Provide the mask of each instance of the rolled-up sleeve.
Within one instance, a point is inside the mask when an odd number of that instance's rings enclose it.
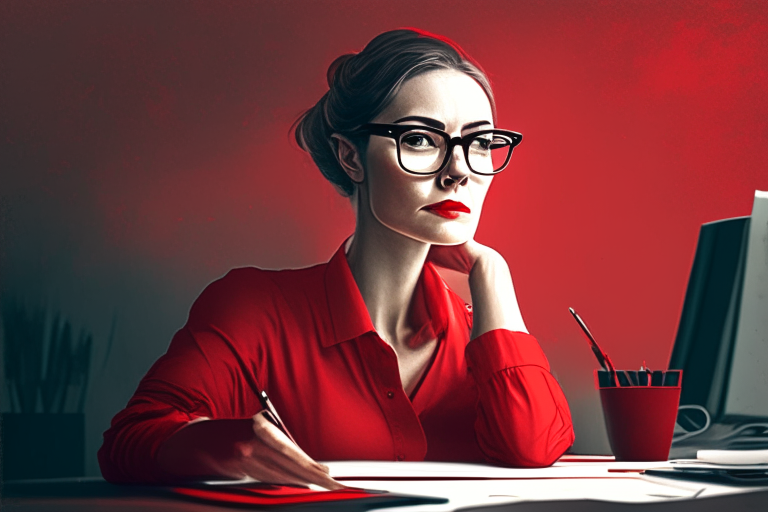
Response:
[[[477,384],[479,393],[478,413],[475,428],[478,444],[489,462],[513,466],[530,467],[541,467],[551,465],[574,443],[574,435],[568,403],[558,383],[551,374],[549,364],[536,339],[529,334],[498,329],[483,334],[468,343],[465,353],[468,365]]]
[[[256,379],[255,356],[252,352],[258,347],[259,331],[257,322],[265,323],[262,313],[270,302],[268,281],[251,271],[242,277],[243,271],[232,271],[224,278],[209,285],[193,305],[187,324],[176,333],[166,353],[155,362],[124,409],[115,416],[110,427],[104,434],[104,442],[97,455],[102,474],[106,480],[115,483],[163,483],[175,479],[160,468],[157,461],[160,448],[172,435],[191,422],[203,418],[247,418],[261,410],[256,396],[260,387]]]
[[[196,348],[195,340],[185,328],[175,336],[168,353],[159,359],[142,381],[125,409],[115,416],[109,430],[104,433],[104,442],[98,453],[100,468],[105,479],[113,483],[161,483],[170,479],[157,465],[157,457],[160,446],[176,432],[196,418],[212,416],[211,396],[217,387],[204,356]]]

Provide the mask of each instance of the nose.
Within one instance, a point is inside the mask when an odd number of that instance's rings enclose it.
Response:
[[[452,152],[450,158],[445,167],[440,173],[439,180],[442,187],[447,189],[456,185],[462,186],[467,184],[470,172],[461,146],[457,145],[452,148]]]

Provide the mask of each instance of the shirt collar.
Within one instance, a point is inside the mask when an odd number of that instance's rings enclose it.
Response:
[[[345,251],[346,240],[339,248],[327,264],[324,277],[326,294],[333,328],[333,336],[322,338],[322,346],[328,347],[375,330],[364,302],[347,262]]]
[[[368,332],[376,331],[348,264],[345,251],[346,240],[327,263],[324,278],[325,289],[333,330],[332,336],[322,338],[322,347],[327,347],[359,337]],[[416,291],[415,304],[416,323],[422,325],[416,336],[420,339],[439,337],[445,332],[453,315],[449,290],[445,282],[431,263],[426,263],[419,280]]]

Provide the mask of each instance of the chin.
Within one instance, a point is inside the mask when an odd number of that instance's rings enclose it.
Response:
[[[429,240],[428,243],[435,245],[442,245],[446,246],[459,245],[467,242],[473,238],[471,237],[440,237],[439,239]]]
[[[399,222],[385,222],[377,217],[380,223],[389,229],[414,240],[434,245],[460,245],[473,239],[477,228],[477,224],[472,218],[465,221],[445,220],[434,218],[421,219],[419,223],[409,222],[398,218]]]
[[[463,244],[473,239],[476,230],[474,226],[461,225],[457,226],[443,226],[439,229],[425,231],[421,231],[417,233],[402,233],[405,235],[417,240],[434,245],[444,245],[446,246]]]

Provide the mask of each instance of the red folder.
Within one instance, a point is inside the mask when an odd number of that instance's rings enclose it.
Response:
[[[264,506],[270,507],[308,503],[356,501],[361,510],[391,506],[446,503],[448,499],[442,498],[397,494],[384,491],[350,488],[336,490],[320,491],[298,486],[253,483],[249,484],[226,486],[193,486],[175,487],[168,489],[175,494],[194,499],[221,504]]]

